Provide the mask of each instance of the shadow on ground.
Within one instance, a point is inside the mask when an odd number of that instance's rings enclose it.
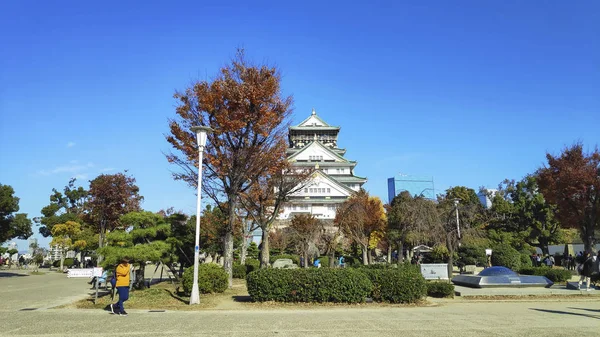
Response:
[[[593,312],[597,312],[600,313],[600,310],[598,309],[581,308],[572,307],[568,307],[568,309],[581,310]]]
[[[554,310],[544,309],[530,308],[530,310],[532,310],[549,313],[565,315],[571,315],[587,317],[591,318],[600,319],[600,315],[595,315],[583,313],[571,312],[566,311]],[[581,310],[585,310],[596,311],[596,310],[585,309],[581,309]]]
[[[11,277],[21,277],[28,276],[30,275],[25,274],[9,272],[0,272],[0,278]]]
[[[235,295],[237,296],[232,296],[232,298],[234,302],[243,303],[248,303],[253,301],[249,295]]]
[[[164,289],[171,297],[185,304],[187,304],[190,302],[187,300],[185,300],[180,297],[181,296],[184,294],[179,292],[176,293],[170,290],[166,289]]]

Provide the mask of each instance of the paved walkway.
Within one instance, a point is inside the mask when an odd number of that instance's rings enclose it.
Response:
[[[340,308],[322,308],[302,310],[289,308],[270,310],[224,310],[152,312],[145,310],[131,310],[128,317],[115,316],[101,310],[61,309],[44,309],[85,297],[90,291],[85,279],[68,279],[62,274],[51,273],[40,276],[22,276],[0,277],[0,336],[229,336],[421,336],[425,335],[438,336],[575,336],[579,335],[592,336],[600,333],[600,302],[597,297],[584,297],[569,299],[534,301],[470,301],[464,298],[453,300],[436,300],[430,306],[420,307]],[[20,311],[29,308],[39,308],[35,310]]]
[[[422,336],[577,336],[594,336],[600,329],[600,303],[596,301],[570,302],[480,302],[472,303],[460,302],[434,307],[384,308],[372,309],[345,309],[234,311],[175,312],[153,313],[147,311],[131,310],[128,317],[115,316],[99,310],[75,310],[57,309],[21,312],[3,312],[1,336],[23,336],[27,335],[54,336],[237,336]]]
[[[10,271],[4,270],[0,272],[0,311],[9,310],[19,310],[25,308],[49,308],[73,302],[86,297],[92,292],[91,286],[87,284],[89,279],[74,278],[70,279],[66,277],[66,274],[59,273],[54,271],[50,272],[46,270],[44,275],[28,275],[26,271]]]

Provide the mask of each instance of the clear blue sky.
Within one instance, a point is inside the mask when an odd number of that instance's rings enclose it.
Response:
[[[341,126],[339,146],[347,149],[347,158],[360,162],[354,172],[369,179],[365,189],[387,201],[386,179],[399,173],[432,176],[439,191],[455,185],[496,187],[505,177],[518,179],[544,164],[546,152],[556,153],[579,139],[589,149],[600,143],[600,1],[412,1],[333,2],[288,1],[202,5],[200,1],[61,1],[57,2],[12,0],[0,2],[0,183],[12,185],[21,201],[21,211],[35,217],[48,202],[52,188],[62,189],[73,175],[84,183],[101,173],[115,173],[126,169],[135,177],[145,199],[143,207],[154,212],[171,206],[192,214],[195,209],[195,191],[171,179],[170,169],[162,153],[170,149],[163,136],[168,131],[167,118],[174,116],[173,91],[184,88],[194,80],[210,78],[233,56],[237,47],[244,47],[250,59],[279,66],[283,72],[283,90],[295,98],[294,122],[300,122],[314,109],[328,123]],[[20,251],[27,247],[19,240]]]

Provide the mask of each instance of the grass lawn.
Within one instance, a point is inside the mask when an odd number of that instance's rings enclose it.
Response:
[[[177,291],[178,285],[167,282],[158,283],[147,289],[131,291],[129,299],[124,306],[128,309],[173,310],[190,310],[216,308],[221,305],[226,310],[229,303],[236,305],[236,299],[241,299],[242,301],[249,300],[244,298],[248,296],[245,286],[245,280],[234,279],[234,284],[232,289],[227,289],[224,293],[216,294],[200,294],[200,305],[189,306],[189,297]],[[103,309],[109,304],[118,301],[118,295],[115,295],[115,299],[111,302],[111,295],[105,291],[102,291],[102,296],[99,296],[96,304],[93,303],[93,296],[88,298],[63,307],[64,308],[99,309]]]

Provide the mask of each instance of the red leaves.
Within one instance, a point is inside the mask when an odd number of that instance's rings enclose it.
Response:
[[[581,227],[594,218],[600,218],[600,153],[597,148],[592,152],[587,154],[583,153],[583,145],[579,143],[565,149],[559,156],[547,155],[548,165],[538,170],[539,180],[539,186],[546,200],[557,205],[559,210],[557,215],[563,226],[576,227]]]

